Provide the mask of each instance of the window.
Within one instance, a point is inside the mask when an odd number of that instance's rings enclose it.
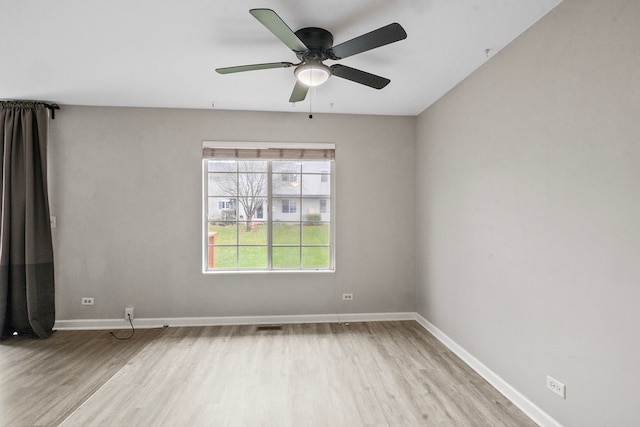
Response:
[[[283,174],[281,175],[281,179],[283,182],[287,182],[294,183],[298,182],[298,175],[296,174]]]
[[[321,214],[327,213],[327,200],[325,199],[320,199],[319,202],[319,210]]]
[[[297,208],[296,199],[282,199],[281,203],[282,207],[281,212],[287,214],[295,214],[297,210]]]
[[[203,271],[208,272],[225,271],[334,270],[334,229],[332,209],[334,148],[332,144],[297,144],[274,148],[256,144],[204,142],[203,147],[203,174],[205,204]]]

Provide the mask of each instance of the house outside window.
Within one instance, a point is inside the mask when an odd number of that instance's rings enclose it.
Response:
[[[300,270],[307,271],[334,271],[334,216],[332,211],[334,150],[332,144],[299,144],[276,149],[259,144],[226,143],[204,142],[203,149],[204,207],[205,211],[203,265],[203,272]]]

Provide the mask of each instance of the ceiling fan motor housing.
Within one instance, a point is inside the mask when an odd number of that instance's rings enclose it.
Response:
[[[324,29],[316,27],[308,27],[297,30],[295,34],[308,48],[308,50],[304,52],[296,52],[296,56],[302,61],[314,60],[323,61],[330,58],[329,51],[333,45],[333,37],[331,33]]]

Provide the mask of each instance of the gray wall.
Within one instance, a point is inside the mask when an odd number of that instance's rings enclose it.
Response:
[[[638,403],[640,391],[640,1],[565,0],[559,6],[425,112],[417,120],[418,312],[545,411],[566,426],[640,426]],[[566,384],[568,397],[564,401],[544,388],[547,373]]]
[[[63,106],[52,123],[50,161],[52,214],[58,218],[54,231],[57,320],[123,318],[125,306],[134,305],[136,318],[195,317],[398,312],[415,311],[414,205],[415,183],[415,118],[403,117],[316,115],[310,121],[305,114],[265,113]],[[294,273],[202,275],[201,270],[202,248],[202,205],[201,142],[205,140],[307,142],[331,142],[336,144],[337,273]],[[80,305],[81,297],[95,297],[95,307]],[[354,292],[353,302],[342,302],[342,292]]]

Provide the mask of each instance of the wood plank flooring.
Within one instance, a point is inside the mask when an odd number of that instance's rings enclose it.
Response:
[[[117,341],[104,331],[56,331],[49,339],[41,340],[24,337],[13,337],[0,342],[0,426],[57,426],[70,414],[111,378],[147,344],[163,332],[160,328],[137,331],[135,335],[130,341]]]
[[[65,426],[443,426],[536,426],[533,422],[414,321],[338,324],[283,325],[282,330],[257,331],[255,326],[186,327],[138,331],[132,341],[115,341],[104,331],[82,332],[57,332],[48,340],[0,341],[0,426],[60,425]]]

